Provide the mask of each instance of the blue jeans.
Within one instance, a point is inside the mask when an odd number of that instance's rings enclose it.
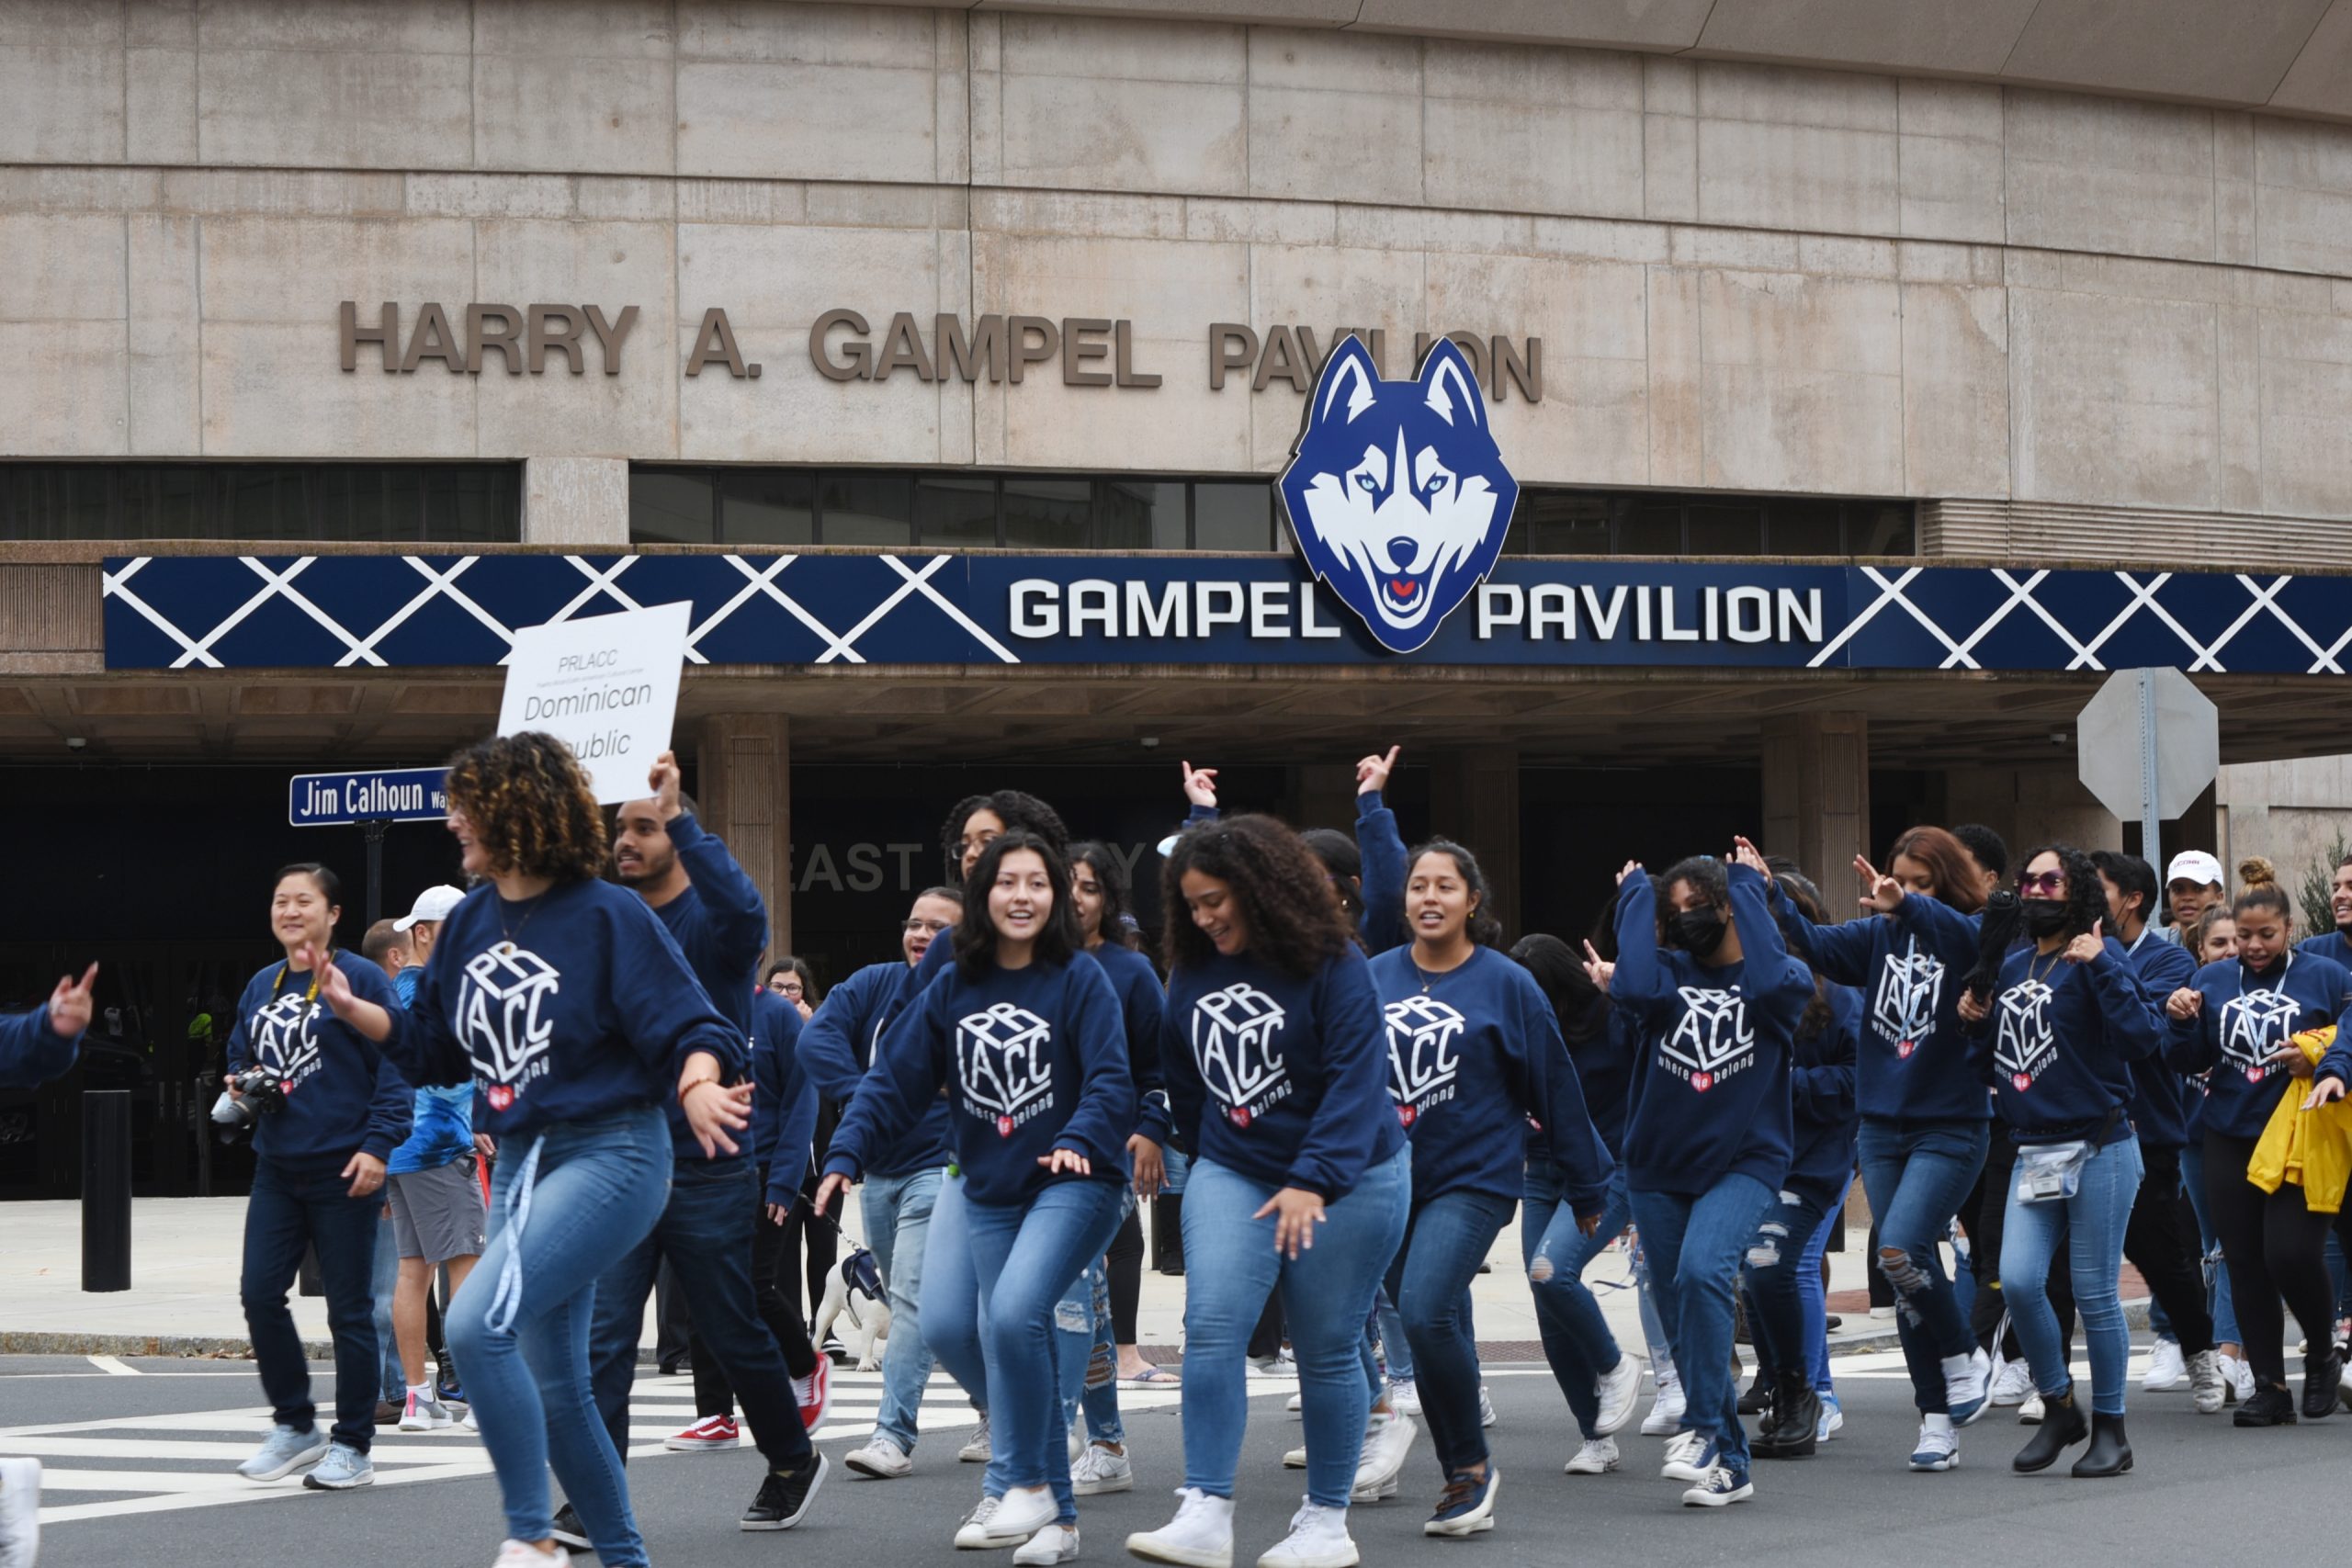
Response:
[[[1546,1160],[1527,1164],[1521,1218],[1521,1251],[1531,1285],[1544,1356],[1586,1439],[1599,1438],[1597,1378],[1616,1367],[1623,1353],[1592,1292],[1582,1280],[1583,1272],[1627,1226],[1631,1210],[1623,1167],[1612,1171],[1600,1224],[1589,1237],[1582,1234],[1567,1201],[1565,1168]]]
[[[922,1397],[935,1361],[922,1337],[920,1303],[929,1232],[944,1170],[931,1168],[891,1177],[867,1177],[860,1192],[867,1242],[885,1280],[892,1328],[882,1357],[883,1393],[875,1430],[911,1455],[917,1440]]]
[[[2075,1298],[2084,1326],[2092,1375],[2092,1411],[2120,1417],[2125,1411],[2125,1381],[2131,1335],[2120,1303],[2119,1280],[2125,1230],[2144,1168],[2137,1139],[2128,1137],[2094,1152],[2082,1171],[2079,1190],[2070,1199],[2033,1203],[2020,1202],[2013,1183],[2007,1197],[2000,1268],[2004,1298],[2038,1389],[2046,1396],[2064,1395],[2074,1386],[2056,1317],[2047,1297],[2046,1280],[2063,1227],[2065,1231]]]
[[[1417,1368],[1424,1374],[1416,1382],[1442,1473],[1445,1478],[1485,1463],[1488,1456],[1479,1410],[1480,1371],[1469,1311],[1469,1292],[1476,1272],[1516,1206],[1511,1200],[1485,1193],[1457,1190],[1412,1206],[1404,1240],[1388,1271],[1386,1291],[1396,1304]]]
[[[2184,1184],[2199,1225],[2216,1345],[2238,1345],[2242,1343],[2228,1272],[2222,1265],[2220,1241],[2208,1209],[2204,1151],[2201,1140],[2193,1140],[2180,1152]]]
[[[978,1279],[971,1250],[965,1179],[945,1174],[939,1187],[929,1227],[922,1275],[922,1332],[926,1348],[965,1391],[976,1409],[987,1415],[989,1396]],[[982,1483],[986,1495],[1001,1495],[1005,1488],[1001,1461],[992,1457]]]
[[[621,1458],[593,1399],[589,1366],[590,1323],[599,1271],[616,1251],[631,1249],[651,1230],[668,1197],[673,1164],[668,1122],[662,1109],[649,1105],[549,1128],[526,1150],[520,1139],[508,1140],[495,1167],[487,1248],[449,1307],[446,1327],[452,1356],[461,1361],[481,1435],[498,1472],[509,1538],[527,1541],[548,1540],[552,1527],[548,1476],[551,1466],[606,1568],[642,1568],[648,1560],[633,1517]]]
[[[371,1446],[379,1362],[370,1280],[380,1196],[349,1197],[349,1181],[332,1168],[320,1171],[290,1170],[264,1156],[257,1160],[245,1217],[240,1292],[259,1374],[277,1423],[306,1432],[314,1429],[316,1414],[307,1360],[287,1302],[307,1247],[316,1249],[334,1346],[336,1412],[332,1438],[365,1454]]]
[[[1849,1174],[1839,1185],[1836,1196],[1816,1226],[1800,1258],[1798,1285],[1802,1301],[1813,1386],[1824,1397],[1834,1397],[1835,1389],[1826,1346],[1826,1315],[1822,1265],[1830,1234],[1841,1222],[1852,1179]]]
[[[1082,1404],[1090,1441],[1123,1447],[1125,1435],[1118,1404],[1116,1347],[1109,1295],[1109,1280],[1106,1258],[1097,1257],[1057,1308],[1057,1325],[1062,1325],[1063,1307],[1077,1304],[1080,1294],[1087,1317],[1086,1341],[1082,1349],[1069,1338],[1062,1338],[1058,1348],[1065,1425],[1076,1418],[1078,1408]],[[1137,1205],[1132,1188],[1122,1187],[1118,1223],[1122,1227]]]
[[[761,1209],[759,1176],[752,1160],[735,1157],[717,1163],[694,1156],[675,1166],[665,1203],[650,1230],[632,1247],[617,1250],[597,1282],[592,1319],[592,1372],[595,1401],[616,1452],[626,1456],[629,1434],[628,1404],[649,1299],[662,1261],[669,1261],[690,1311],[696,1340],[716,1360],[740,1402],[759,1450],[774,1471],[797,1470],[813,1453],[780,1346],[759,1306],[750,1270],[754,1233]]]
[[[379,1207],[375,1236],[372,1272],[375,1330],[379,1346],[380,1399],[398,1404],[405,1399],[405,1377],[398,1354],[392,1312],[399,1261],[395,1226],[387,1210]],[[389,1205],[389,1181],[379,1196],[384,1205]]]
[[[1376,1287],[1402,1239],[1410,1194],[1409,1145],[1386,1161],[1366,1169],[1351,1190],[1328,1206],[1313,1245],[1290,1259],[1275,1252],[1273,1217],[1253,1217],[1279,1189],[1202,1157],[1193,1161],[1182,1217],[1187,1263],[1186,1347],[1182,1410],[1186,1485],[1231,1499],[1248,1416],[1246,1344],[1272,1292],[1280,1290],[1301,1384],[1309,1498],[1336,1509],[1348,1506],[1370,1402],[1361,1358],[1363,1325]]]
[[[1749,1457],[1747,1437],[1736,1412],[1738,1391],[1729,1370],[1733,1352],[1735,1284],[1739,1265],[1761,1220],[1776,1202],[1773,1190],[1751,1177],[1732,1172],[1700,1196],[1634,1190],[1632,1208],[1657,1284],[1656,1301],[1675,1354],[1686,1397],[1685,1427],[1717,1444],[1720,1455],[1733,1470],[1746,1470]]]
[[[991,1401],[989,1415],[993,1454],[1005,1490],[1049,1485],[1066,1524],[1076,1520],[1059,1394],[1060,1319],[1065,1293],[1107,1247],[1121,1221],[1120,1185],[1114,1181],[1064,1179],[1043,1187],[1023,1204],[965,1203],[965,1224],[978,1290],[977,1305]],[[1091,1314],[1083,1350],[1091,1349]]]
[[[1897,1293],[1897,1331],[1914,1385],[1916,1404],[1922,1413],[1949,1413],[1942,1359],[1972,1354],[1978,1348],[1940,1262],[1939,1246],[1984,1166],[1990,1138],[1989,1122],[1979,1121],[1902,1121],[1864,1116],[1859,1133],[1860,1168],[1871,1209],[1878,1222],[1880,1248],[1877,1263]]]
[[[1843,1190],[1843,1181],[1834,1189],[1818,1182],[1792,1179],[1764,1214],[1747,1254],[1745,1283],[1753,1309],[1749,1324],[1760,1372],[1769,1379],[1783,1370],[1815,1371],[1816,1345],[1825,1336],[1826,1322],[1819,1282],[1819,1253],[1811,1247]],[[1807,1314],[1805,1284],[1812,1281],[1813,1311]]]

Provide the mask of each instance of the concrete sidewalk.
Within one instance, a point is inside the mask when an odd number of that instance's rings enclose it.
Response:
[[[237,1290],[244,1199],[139,1200],[133,1211],[132,1290],[89,1295],[80,1290],[80,1208],[73,1201],[17,1202],[0,1206],[0,1353],[245,1355],[249,1348]],[[1492,1255],[1493,1272],[1477,1278],[1473,1292],[1480,1344],[1519,1359],[1540,1355],[1532,1302],[1521,1269],[1516,1221],[1501,1235]],[[1882,1348],[1893,1341],[1891,1321],[1870,1319],[1858,1293],[1863,1285],[1860,1251],[1831,1256],[1834,1311],[1852,1302],[1834,1349]],[[1182,1280],[1146,1269],[1138,1318],[1139,1339],[1155,1359],[1174,1359],[1182,1336]],[[1621,1242],[1587,1272],[1611,1325],[1629,1348],[1642,1345],[1628,1255]],[[298,1328],[324,1353],[327,1335],[323,1301],[297,1296],[292,1304]],[[850,1204],[847,1234],[860,1235],[859,1205]]]

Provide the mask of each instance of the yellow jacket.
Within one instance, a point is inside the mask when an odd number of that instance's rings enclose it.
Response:
[[[2339,1100],[2311,1111],[2301,1110],[2306,1079],[2289,1083],[2246,1168],[2248,1180],[2267,1192],[2275,1192],[2283,1182],[2302,1186],[2309,1212],[2334,1214],[2341,1209],[2347,1181],[2352,1179],[2352,1099]],[[2332,1025],[2294,1035],[2290,1042],[2316,1065],[2334,1043],[2337,1030]]]

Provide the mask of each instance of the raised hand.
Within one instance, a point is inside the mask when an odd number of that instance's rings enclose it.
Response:
[[[94,962],[77,983],[69,976],[61,977],[48,1003],[48,1016],[51,1026],[60,1037],[69,1039],[85,1032],[94,1014],[93,986],[99,967]]]
[[[1773,880],[1771,872],[1760,852],[1750,840],[1744,837],[1735,836],[1732,861],[1736,863],[1746,866],[1763,877],[1768,883]]]
[[[1401,754],[1401,745],[1391,747],[1385,756],[1377,753],[1368,755],[1359,760],[1356,765],[1357,783],[1359,795],[1384,791]]]
[[[1865,856],[1856,855],[1853,863],[1860,879],[1861,888],[1860,906],[1882,914],[1892,914],[1900,907],[1907,892],[1894,877],[1881,874]]]
[[[2093,927],[2087,931],[2077,935],[2068,943],[2063,953],[2064,960],[2069,964],[2079,964],[2093,961],[2104,951],[2103,920],[2095,919]]]
[[[1609,992],[1615,966],[1613,963],[1601,958],[1592,942],[1589,939],[1582,942],[1585,955],[1583,965],[1586,973],[1598,990],[1606,996]]]
[[[1636,860],[1628,860],[1616,875],[1615,881],[1618,886],[1622,886],[1628,876],[1643,870],[1641,863]]]
[[[665,822],[674,819],[683,813],[682,773],[673,750],[663,750],[657,758],[649,773],[649,784],[660,818]]]
[[[338,1017],[345,1017],[347,1009],[356,999],[347,976],[331,959],[328,953],[313,944],[305,943],[297,956],[319,979],[319,996]]]
[[[1186,761],[1181,762],[1183,793],[1191,805],[1214,810],[1218,805],[1216,787],[1217,770],[1214,768],[1195,769]]]

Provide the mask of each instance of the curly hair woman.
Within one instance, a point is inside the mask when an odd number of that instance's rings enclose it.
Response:
[[[1356,1559],[1345,1516],[1360,1458],[1369,1401],[1359,1343],[1376,1284],[1400,1243],[1411,1184],[1403,1132],[1385,1088],[1385,1028],[1372,977],[1321,864],[1288,828],[1264,816],[1243,816],[1189,829],[1171,850],[1162,873],[1170,972],[1161,1055],[1180,1141],[1194,1153],[1182,1218],[1188,1270],[1182,1408],[1186,1476],[1176,1517],[1159,1529],[1129,1537],[1128,1551],[1148,1561],[1183,1564],[1230,1559],[1234,1488],[1247,1414],[1245,1343],[1270,1294],[1279,1288],[1297,1358],[1307,1459],[1307,1497],[1286,1538],[1258,1561],[1280,1568]]]
[[[594,1286],[605,1263],[646,1236],[666,1200],[673,1159],[666,1104],[675,1096],[705,1152],[737,1148],[729,1134],[747,1126],[749,1089],[719,1087],[746,1070],[744,1040],[714,1008],[655,914],[634,892],[599,879],[605,847],[602,818],[582,768],[560,739],[530,732],[482,741],[458,753],[448,772],[449,829],[478,886],[449,916],[408,1019],[386,1046],[413,1083],[478,1085],[488,1111],[485,1130],[500,1141],[488,1248],[449,1308],[447,1327],[500,1479],[508,1531],[498,1568],[533,1568],[556,1558],[547,1475],[551,1465],[604,1562],[635,1568],[647,1562],[619,1457],[592,1397],[585,1348]],[[321,997],[346,1019],[363,1005],[330,968]]]
[[[2129,1336],[2118,1292],[2125,1228],[2145,1168],[2128,1113],[2134,1091],[2133,1066],[2158,1053],[2158,1015],[2122,945],[2103,931],[2109,906],[2097,866],[2083,851],[2055,843],[2029,855],[2018,880],[2018,917],[2027,941],[2006,956],[1989,998],[1969,991],[1959,1003],[1962,1021],[1976,1032],[1991,1032],[1997,1111],[2019,1153],[2005,1215],[2000,1264],[2001,1288],[2046,1411],[2043,1424],[2011,1462],[2020,1473],[2046,1470],[2071,1445],[2090,1438],[2090,1448],[2072,1469],[2075,1477],[2112,1477],[2131,1469],[2132,1458],[2123,1424]],[[2085,1420],[2046,1288],[2051,1261],[2064,1235],[2089,1355],[2092,1419]],[[1910,901],[1898,884],[1884,878],[1876,896],[1884,908]],[[1999,935],[1986,919],[1986,948]]]

